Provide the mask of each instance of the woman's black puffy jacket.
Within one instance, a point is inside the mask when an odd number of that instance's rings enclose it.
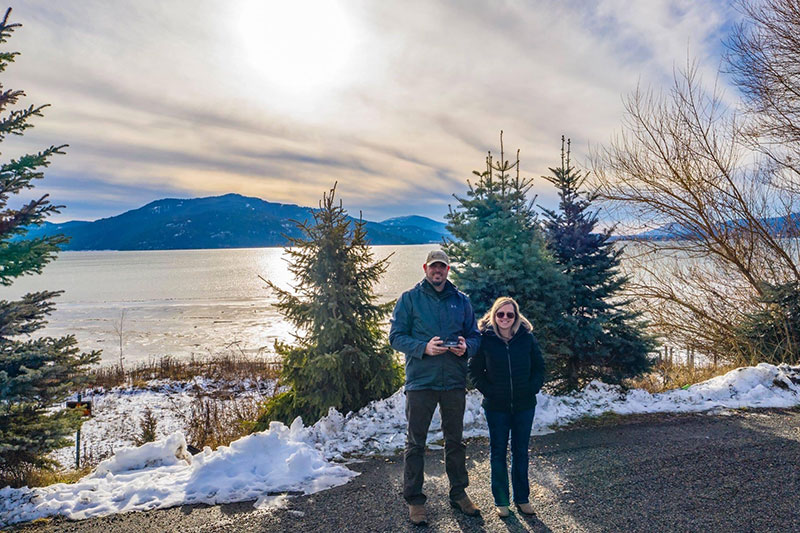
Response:
[[[469,360],[469,375],[476,387],[484,395],[483,408],[493,411],[516,412],[527,410],[536,406],[536,396],[544,382],[544,362],[539,344],[532,333],[523,325],[508,342],[499,337],[490,326],[483,332],[478,353]]]

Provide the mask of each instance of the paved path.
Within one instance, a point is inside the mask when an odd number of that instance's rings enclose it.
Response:
[[[503,522],[494,515],[489,490],[489,466],[486,439],[475,439],[468,444],[469,492],[484,512],[483,518],[468,518],[447,506],[447,484],[440,451],[430,451],[425,461],[428,473],[425,487],[431,521],[428,529],[410,526],[400,492],[402,457],[376,458],[351,466],[363,473],[348,484],[312,495],[292,498],[285,510],[255,511],[250,503],[215,506],[188,506],[165,510],[112,516],[77,522],[55,520],[23,527],[25,533],[49,531],[91,533],[146,531],[215,532],[376,532],[413,531],[478,532],[482,531],[587,532],[800,532],[800,410],[771,410],[767,411],[743,411],[725,415],[658,415],[620,418],[591,423],[531,439],[531,462],[532,500],[539,516],[528,519],[516,513]]]

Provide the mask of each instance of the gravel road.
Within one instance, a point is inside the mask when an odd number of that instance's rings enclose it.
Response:
[[[516,513],[504,521],[494,516],[489,487],[488,442],[483,438],[468,442],[469,493],[483,512],[483,518],[465,517],[449,507],[441,451],[429,451],[426,458],[429,528],[410,526],[401,496],[402,457],[374,458],[350,466],[362,474],[346,485],[308,496],[292,497],[284,510],[256,511],[249,502],[216,506],[187,506],[165,510],[111,516],[75,522],[58,519],[26,525],[13,531],[103,533],[130,532],[378,532],[413,531],[478,532],[482,531],[587,532],[777,532],[800,531],[800,409],[736,411],[713,415],[656,415],[603,419],[531,439],[531,465],[532,499],[538,517],[528,518]]]

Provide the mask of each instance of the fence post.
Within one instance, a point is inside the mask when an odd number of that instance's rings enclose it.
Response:
[[[75,466],[76,470],[80,470],[80,425],[77,430],[76,437],[76,447],[75,462]],[[82,398],[79,392],[77,398],[79,403]]]

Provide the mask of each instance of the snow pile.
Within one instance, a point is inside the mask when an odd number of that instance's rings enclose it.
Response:
[[[345,483],[357,474],[331,462],[353,455],[392,454],[404,446],[406,421],[404,407],[405,399],[401,389],[390,398],[372,403],[358,412],[345,416],[332,409],[328,415],[312,426],[306,427],[299,418],[289,427],[274,421],[266,431],[245,437],[215,451],[208,448],[194,458],[186,453],[186,442],[181,431],[157,442],[118,451],[114,457],[101,463],[95,472],[73,485],[59,484],[37,489],[0,489],[0,526],[57,514],[76,519],[128,511],[160,508],[193,503],[220,503],[255,500],[258,508],[286,506],[285,492],[311,493]],[[533,434],[541,434],[585,416],[596,416],[606,412],[629,414],[664,412],[695,412],[727,408],[754,407],[790,407],[800,404],[800,367],[762,365],[742,368],[687,388],[653,395],[641,390],[624,391],[595,381],[580,392],[566,396],[539,395]],[[476,390],[468,393],[464,422],[464,437],[487,436],[488,432],[480,404],[481,396]],[[437,409],[427,441],[432,442],[442,439],[440,418]]]
[[[772,408],[789,407],[800,404],[800,367],[778,366],[762,363],[755,367],[740,368],[685,389],[679,389],[656,394],[637,389],[624,393],[618,388],[594,381],[579,394],[557,397],[540,394],[534,426],[534,433],[544,431],[550,426],[563,425],[584,416],[597,416],[607,411],[623,415],[664,412],[693,412],[746,407]]]
[[[760,407],[790,407],[800,403],[800,367],[776,366],[763,363],[755,367],[740,368],[688,388],[653,394],[637,389],[624,392],[618,387],[594,381],[581,392],[565,396],[552,396],[541,393],[537,396],[537,407],[532,434],[543,434],[585,416],[597,416],[607,412],[622,414],[637,414],[663,412],[698,412],[721,408]],[[387,399],[372,403],[357,413],[344,417],[332,408],[328,415],[309,428],[305,428],[306,440],[313,443],[327,458],[340,459],[346,455],[392,454],[404,447],[406,423],[404,407],[404,396],[402,390]],[[488,428],[480,405],[482,397],[478,391],[470,391],[467,396],[464,423],[464,437],[488,436]],[[428,439],[429,443],[443,439],[438,408],[432,422]]]
[[[345,483],[356,474],[345,467],[328,462],[318,450],[298,438],[298,428],[289,428],[279,423],[272,423],[268,430],[245,437],[215,451],[208,448],[194,458],[186,452],[186,442],[182,433],[172,434],[164,440],[122,450],[112,458],[102,462],[94,473],[71,485],[60,484],[34,489],[0,489],[0,525],[27,521],[46,516],[61,515],[71,519],[79,519],[137,510],[146,510],[195,503],[215,504],[242,501],[259,500],[256,505],[263,506],[274,493],[287,492],[311,493]]]
[[[174,433],[167,438],[161,441],[146,443],[137,448],[124,448],[112,457],[101,462],[89,477],[104,477],[110,474],[114,474],[154,467],[165,466],[175,466],[183,462],[191,464],[191,456],[188,452],[185,438],[182,433]]]

